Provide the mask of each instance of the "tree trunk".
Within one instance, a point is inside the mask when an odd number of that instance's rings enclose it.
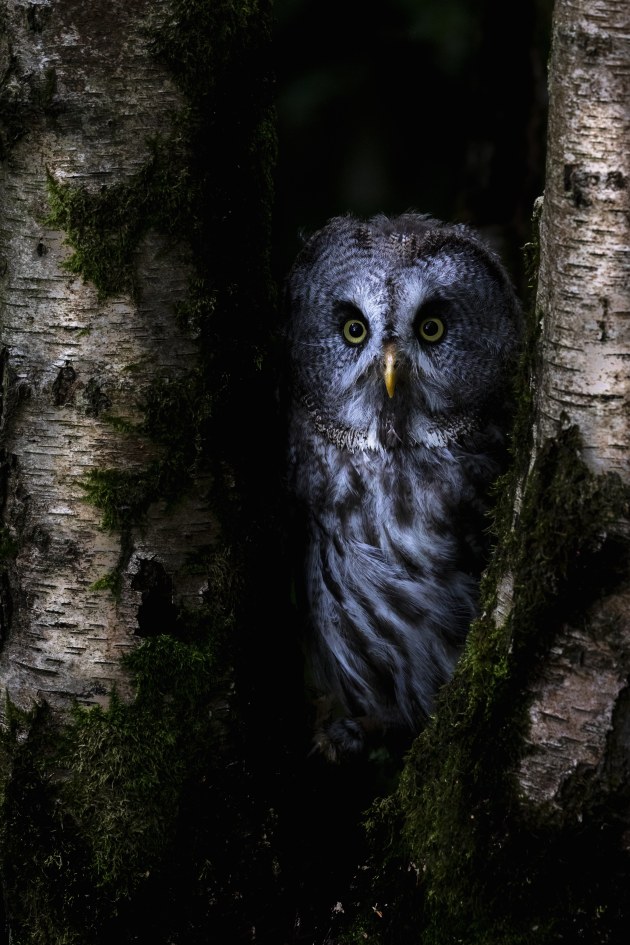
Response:
[[[133,188],[142,186],[159,148],[174,150],[177,117],[183,109],[183,96],[165,67],[151,55],[146,23],[156,4],[66,2],[53,5],[7,5],[7,79],[22,107],[33,111],[2,167],[2,216],[0,236],[4,276],[1,285],[3,362],[3,476],[5,539],[16,546],[4,590],[0,681],[11,702],[26,710],[42,699],[54,708],[67,709],[71,701],[106,704],[113,687],[128,697],[130,681],[119,657],[137,645],[141,634],[168,630],[170,598],[191,605],[203,590],[204,576],[186,577],[183,568],[189,554],[210,544],[216,532],[204,482],[197,478],[190,498],[168,512],[156,506],[140,530],[134,501],[147,505],[154,496],[114,497],[109,530],[103,528],[103,510],[88,500],[107,474],[112,488],[132,487],[163,454],[142,428],[143,408],[156,385],[175,384],[195,369],[198,359],[195,341],[180,329],[176,316],[191,277],[190,253],[177,233],[165,235],[150,208],[112,206],[112,195],[133,201]],[[147,626],[141,615],[161,593],[166,611],[153,608],[162,625]],[[118,594],[102,580],[115,574]]]
[[[58,0],[33,3],[5,0],[0,5],[0,195],[1,501],[0,660],[1,867],[7,929],[13,943],[206,942],[208,928],[228,928],[233,941],[248,940],[274,879],[265,834],[268,812],[251,796],[239,717],[247,699],[236,688],[250,594],[243,591],[247,555],[257,556],[258,536],[273,505],[271,463],[251,465],[263,442],[275,452],[272,423],[260,419],[272,400],[263,379],[275,295],[269,272],[270,174],[274,158],[268,49],[270,12],[267,3],[196,0]],[[251,507],[264,496],[269,507],[256,518]],[[234,408],[250,397],[245,418]]]
[[[373,805],[367,816],[372,855],[355,879],[350,939],[388,943],[420,941],[425,945],[556,942],[621,943],[629,933],[630,829],[630,436],[630,318],[630,191],[628,173],[630,130],[630,7],[623,1],[556,0],[553,23],[546,181],[538,235],[528,249],[541,259],[531,302],[531,329],[521,378],[516,382],[520,405],[513,436],[514,464],[495,511],[496,552],[482,584],[483,613],[472,627],[465,653],[430,725],[413,746],[396,792]]]
[[[624,0],[588,2],[556,3],[552,59],[550,65],[550,101],[547,170],[540,233],[540,269],[536,305],[542,325],[542,365],[539,379],[535,431],[536,448],[566,424],[576,424],[581,430],[584,460],[593,472],[617,472],[626,482],[630,479],[629,418],[630,385],[628,312],[630,307],[629,137],[630,43],[628,36],[630,12]]]
[[[630,484],[630,183],[628,167],[630,134],[630,8],[623,2],[566,2],[555,5],[553,57],[550,66],[550,108],[547,171],[540,229],[540,266],[535,310],[542,326],[540,371],[537,379],[532,464],[547,442],[572,425],[580,431],[579,459],[589,471]],[[630,669],[630,584],[622,547],[628,535],[627,505],[624,518],[600,522],[601,553],[608,549],[610,575],[619,572],[612,583],[603,579],[597,601],[580,610],[577,623],[566,614],[539,677],[533,680],[527,749],[519,768],[519,781],[526,796],[537,804],[547,802],[562,810],[564,794],[576,769],[597,778],[610,777],[608,755],[615,741],[614,730],[626,724],[622,713],[613,724],[619,698],[627,686]],[[627,778],[627,760],[617,775]]]

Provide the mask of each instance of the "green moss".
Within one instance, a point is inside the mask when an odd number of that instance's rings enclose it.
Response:
[[[214,900],[220,920],[223,912],[221,866],[225,836],[253,829],[239,825],[248,810],[246,778],[236,752],[238,722],[230,707],[232,687],[228,669],[234,629],[234,567],[227,550],[206,557],[208,599],[197,611],[179,614],[183,626],[180,638],[155,634],[124,658],[135,682],[135,699],[125,703],[113,693],[109,707],[76,708],[69,722],[61,725],[44,704],[28,714],[8,703],[8,726],[0,733],[3,875],[14,942],[52,945],[139,941],[169,941],[170,929],[180,918],[169,908],[174,896],[202,899],[206,913]],[[240,806],[228,814],[223,792]],[[207,877],[211,869],[216,875],[216,887]]]
[[[0,734],[3,876],[12,939],[18,945],[107,945],[111,942],[167,943],[176,940],[183,929],[187,941],[205,941],[208,929],[227,940],[245,941],[260,909],[266,908],[273,878],[273,856],[266,839],[269,813],[260,805],[242,756],[241,733],[231,672],[235,609],[242,589],[235,581],[235,566],[228,549],[204,555],[209,585],[205,602],[194,612],[180,613],[176,636],[156,635],[146,640],[125,659],[135,682],[136,697],[128,703],[113,694],[109,707],[76,708],[70,720],[62,726],[44,705],[27,714],[7,705],[8,727]]]
[[[56,763],[68,773],[60,785],[60,796],[67,816],[71,817],[80,835],[89,838],[92,873],[96,887],[106,887],[113,901],[129,897],[159,863],[166,845],[172,841],[183,782],[192,775],[191,757],[209,742],[208,713],[213,687],[218,685],[212,652],[177,642],[169,637],[159,637],[144,643],[135,656],[138,695],[129,707],[114,697],[109,709],[76,710],[74,722],[65,732]],[[129,844],[130,832],[136,840]]]
[[[244,385],[253,390],[249,377],[250,366],[259,372],[266,359],[271,320],[274,316],[275,290],[269,273],[272,166],[275,156],[275,132],[271,105],[272,91],[263,54],[268,42],[269,9],[262,3],[209,3],[201,1],[172,4],[167,16],[158,11],[147,22],[154,56],[171,68],[188,101],[174,121],[171,135],[153,142],[147,163],[128,181],[95,193],[49,179],[50,225],[64,230],[73,251],[65,266],[96,286],[100,297],[139,292],[135,270],[135,254],[141,238],[150,227],[175,236],[189,244],[194,271],[187,299],[178,305],[176,313],[183,328],[199,341],[200,369],[177,381],[156,378],[145,403],[146,421],[137,429],[163,446],[163,457],[140,472],[102,470],[85,478],[85,496],[102,510],[104,527],[114,529],[136,525],[156,498],[172,500],[187,489],[195,472],[215,453],[214,444],[220,441],[228,452],[232,447],[234,389]],[[243,281],[242,258],[248,258],[247,280]],[[208,148],[211,141],[220,142],[220,147]],[[258,23],[252,33],[245,24]],[[109,416],[121,434],[125,430]]]
[[[213,645],[187,645],[165,636],[146,641],[129,660],[137,682],[137,698],[128,706],[114,696],[108,709],[77,709],[70,724],[61,730],[43,708],[3,735],[4,753],[11,756],[11,778],[6,786],[3,809],[4,821],[5,878],[11,899],[19,883],[19,903],[13,929],[16,942],[58,943],[98,941],[103,924],[114,921],[127,899],[153,883],[153,873],[164,866],[165,850],[173,850],[181,813],[179,806],[187,783],[203,778],[218,760],[225,734],[211,710],[224,697],[225,681],[218,676]]]
[[[107,417],[119,432],[144,435],[161,448],[161,457],[136,470],[100,469],[88,471],[81,483],[87,500],[102,512],[102,524],[105,529],[128,533],[132,527],[142,522],[150,505],[160,498],[172,504],[190,488],[194,475],[204,464],[208,451],[209,430],[212,418],[213,396],[206,388],[202,372],[194,371],[181,378],[156,378],[145,397],[138,405],[143,414],[143,419],[133,425]]]
[[[120,570],[114,569],[95,581],[90,586],[90,591],[94,592],[103,591],[109,591],[117,598],[119,597],[122,583],[122,575]]]
[[[150,156],[142,167],[124,182],[94,192],[68,183],[59,183],[48,173],[49,212],[45,221],[46,225],[66,232],[66,241],[73,249],[73,253],[63,264],[68,271],[77,274],[96,286],[100,299],[127,293],[135,297],[138,290],[135,274],[136,252],[143,236],[152,228],[171,234],[181,228],[183,219],[189,212],[190,183],[187,179],[185,151],[180,135],[176,134],[166,140],[155,140],[149,144]]]
[[[239,228],[240,253],[229,256],[241,260],[250,240],[257,251],[248,258],[260,273],[268,269],[273,184],[271,174],[277,151],[272,103],[273,92],[265,57],[268,49],[270,18],[267,3],[224,1],[210,4],[203,0],[176,0],[167,8],[154,12],[147,21],[147,39],[155,57],[170,69],[188,102],[172,120],[172,133],[147,143],[150,154],[144,165],[125,182],[95,192],[48,178],[50,212],[46,224],[64,231],[73,252],[63,265],[96,286],[100,299],[126,293],[136,297],[139,288],[135,275],[135,251],[149,228],[187,238],[196,258],[201,283],[209,270],[215,282],[234,226]],[[208,238],[213,244],[218,235],[219,258],[207,257]],[[212,308],[217,288],[208,284],[208,299]],[[54,76],[46,75],[46,90],[54,87]],[[247,212],[248,228],[241,227],[242,213]],[[266,289],[273,292],[267,271]]]
[[[149,506],[159,495],[159,470],[154,466],[148,470],[136,471],[126,471],[115,469],[96,469],[89,472],[80,484],[88,500],[102,512],[102,524],[105,529],[123,531],[142,520]]]

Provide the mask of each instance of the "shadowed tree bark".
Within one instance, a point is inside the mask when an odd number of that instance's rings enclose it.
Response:
[[[207,941],[208,929],[228,930],[232,941],[250,941],[274,882],[266,831],[270,814],[252,793],[240,718],[249,697],[237,683],[250,603],[265,567],[248,566],[273,503],[271,466],[246,466],[266,432],[266,447],[274,457],[273,423],[262,424],[259,411],[270,410],[264,371],[275,292],[268,272],[271,178],[275,149],[268,56],[269,4],[198,0],[82,3],[77,0],[5,1],[0,4],[0,234],[1,502],[0,663],[1,870],[7,934],[14,943]],[[268,506],[252,514],[253,476]],[[249,399],[244,424],[234,420],[245,390]],[[244,573],[257,575],[244,595]]]

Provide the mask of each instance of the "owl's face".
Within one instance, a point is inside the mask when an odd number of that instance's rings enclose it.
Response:
[[[352,428],[369,429],[389,417],[400,439],[410,436],[423,421],[479,412],[498,389],[517,341],[517,304],[508,279],[489,249],[464,228],[450,227],[416,215],[406,215],[390,222],[383,217],[364,223],[346,217],[333,220],[306,244],[289,277],[288,291],[291,320],[289,331],[291,355],[298,384],[312,396],[322,414]]]

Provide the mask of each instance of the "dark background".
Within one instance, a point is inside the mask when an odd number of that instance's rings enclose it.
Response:
[[[394,0],[378,3],[355,0],[275,0],[274,66],[276,71],[279,148],[276,182],[274,273],[281,281],[299,246],[300,235],[318,228],[332,215],[351,211],[361,216],[381,212],[391,214],[413,209],[450,221],[470,223],[481,229],[501,252],[519,287],[522,280],[521,246],[529,239],[532,204],[543,191],[546,114],[546,75],[552,0]]]

